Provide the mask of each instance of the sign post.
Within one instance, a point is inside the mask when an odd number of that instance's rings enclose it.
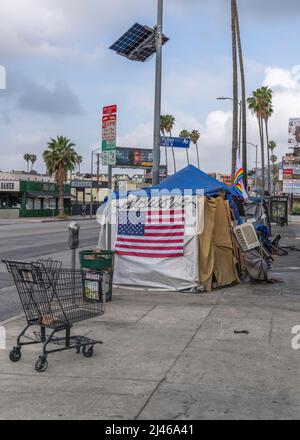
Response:
[[[112,167],[116,165],[116,143],[117,111],[117,105],[111,105],[103,108],[102,124],[102,162],[103,166],[108,166],[108,189],[109,193],[108,210],[109,210],[108,215],[108,231],[107,244],[109,251],[112,247],[111,226],[111,199],[113,187],[112,171]]]

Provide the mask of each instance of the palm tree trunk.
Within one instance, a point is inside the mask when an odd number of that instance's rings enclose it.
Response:
[[[270,195],[271,193],[271,174],[270,157],[269,140],[268,123],[268,119],[265,119],[266,136],[267,148],[267,158],[268,164],[267,162],[268,178],[268,191]]]
[[[168,176],[168,151],[166,146],[165,149],[165,158],[166,164],[167,174]]]
[[[236,0],[235,1],[236,28],[239,57],[240,70],[241,80],[242,104],[241,103],[242,121],[242,145],[244,176],[244,183],[246,190],[248,186],[248,178],[247,171],[248,167],[247,160],[247,126],[246,93],[246,88],[245,73],[243,55],[241,40],[240,28],[239,19],[238,8]]]
[[[190,165],[189,152],[187,147],[186,152],[188,165]]]
[[[174,149],[172,146],[172,152],[174,167],[174,171],[176,175],[177,172],[176,161]],[[169,134],[171,138],[172,136],[172,132],[170,130]]]
[[[59,216],[60,218],[64,218],[65,217],[64,204],[64,183],[61,183],[57,186],[59,186],[59,200],[58,204]]]
[[[196,141],[196,145],[195,143],[196,147],[197,157],[198,169],[200,169],[200,160],[199,151],[198,144]]]
[[[238,85],[238,78],[237,55],[237,47],[236,24],[236,9],[235,0],[231,0],[231,7],[232,29],[232,48],[233,70],[233,118],[232,141],[232,182],[233,182],[236,170],[237,155],[238,143]]]
[[[259,122],[260,137],[261,145],[261,152],[262,170],[262,189],[263,197],[265,194],[265,166],[264,141],[264,130],[263,121],[261,117],[259,116],[258,120]]]

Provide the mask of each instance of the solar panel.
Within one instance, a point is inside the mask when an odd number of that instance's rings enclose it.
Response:
[[[141,61],[143,62],[147,60],[156,52],[155,41],[155,30],[149,27],[145,26],[135,23],[121,38],[110,47],[110,49],[116,51],[120,55],[124,56],[134,61]],[[165,44],[169,39],[163,34],[163,44]]]

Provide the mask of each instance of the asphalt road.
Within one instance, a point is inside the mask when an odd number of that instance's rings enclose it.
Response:
[[[57,223],[31,223],[4,225],[0,225],[0,260],[12,260],[25,261],[35,260],[42,257],[53,257],[56,259],[69,262],[68,234],[67,227],[69,222],[59,222]],[[10,274],[8,274],[4,265],[0,263],[0,321],[7,319],[21,312],[20,305]],[[94,247],[97,243],[99,232],[99,226],[94,219],[80,222],[80,247]]]

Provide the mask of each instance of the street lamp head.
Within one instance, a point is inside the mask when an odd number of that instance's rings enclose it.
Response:
[[[222,97],[217,97],[217,100],[233,100],[233,98],[221,96]]]

